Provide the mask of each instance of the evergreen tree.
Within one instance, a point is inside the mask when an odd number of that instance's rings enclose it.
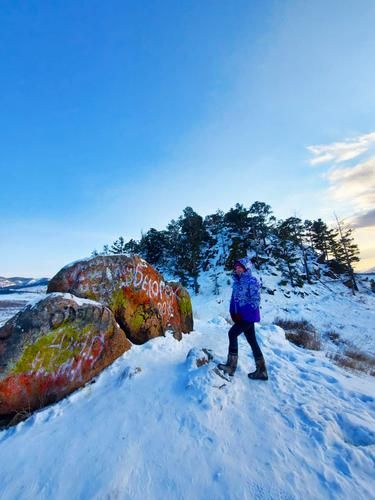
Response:
[[[255,201],[251,206],[249,210],[250,218],[250,224],[252,236],[253,240],[261,240],[264,248],[267,244],[266,239],[272,230],[272,226],[276,219],[272,214],[271,206],[263,202]]]
[[[230,231],[231,235],[236,237],[236,236],[244,238],[248,237],[249,229],[249,220],[248,218],[249,214],[249,210],[242,205],[238,203],[232,208],[224,215],[224,222]]]
[[[133,239],[130,239],[126,244],[125,242],[123,249],[124,249],[124,253],[129,254],[139,254],[140,252],[140,246],[138,242]]]
[[[329,256],[328,255],[330,244],[331,238],[332,240],[332,235],[329,230],[327,225],[320,219],[315,220],[310,227],[310,231],[313,248],[322,253],[323,261],[327,261]]]
[[[229,252],[227,259],[225,263],[225,270],[232,270],[233,268],[234,262],[247,255],[249,243],[246,239],[237,237],[233,237],[230,245]]]
[[[275,257],[279,259],[280,268],[287,278],[288,277],[292,286],[303,286],[303,279],[299,273],[297,264],[300,260],[299,251],[299,245],[298,238],[296,234],[296,224],[298,219],[294,217],[290,217],[284,221],[279,221],[276,229],[276,233],[278,237],[278,241],[273,250]]]
[[[178,221],[172,219],[167,227],[166,234],[166,267],[169,272],[174,275],[179,276],[177,273],[178,266],[177,265],[177,258],[181,248],[181,244],[180,243],[181,239],[180,226]]]
[[[310,249],[314,250],[313,233],[313,228],[312,230],[313,222],[310,220],[305,220],[304,223],[304,230],[305,242]]]
[[[302,258],[303,265],[307,282],[311,285],[311,275],[308,263],[308,248],[306,244],[306,239],[308,239],[305,229],[305,225],[302,220],[297,217],[290,217],[284,222],[289,226],[291,233],[292,242],[299,248]]]
[[[153,265],[163,266],[165,263],[168,240],[167,239],[167,235],[165,231],[158,231],[152,227],[147,233],[143,235],[139,243],[139,252],[144,259],[148,262]]]
[[[114,242],[110,248],[110,253],[115,254],[122,254],[126,253],[125,246],[125,242],[123,237],[121,236],[117,239],[119,240],[114,241]]]
[[[359,261],[359,251],[358,246],[354,243],[354,239],[352,235],[353,231],[351,227],[347,224],[345,224],[342,220],[340,221],[337,216],[335,216],[339,238],[339,242],[338,249],[339,253],[338,256],[338,260],[346,267],[346,272],[349,276],[352,283],[352,290],[354,295],[358,289],[353,268],[353,264]]]
[[[340,242],[339,233],[335,228],[331,228],[328,232],[328,251],[331,258],[328,260],[328,264],[331,270],[337,274],[343,274],[347,271],[344,262],[343,264],[342,251],[342,247]]]
[[[202,266],[202,252],[203,242],[207,237],[202,217],[195,212],[191,207],[184,208],[183,215],[179,218],[180,236],[178,244],[178,251],[176,259],[176,272],[180,277],[182,282],[188,283],[191,279],[196,295],[199,291],[199,286],[198,279],[200,270]]]
[[[206,216],[204,220],[204,226],[206,234],[205,245],[203,270],[207,270],[210,264],[211,259],[216,258],[214,265],[223,265],[227,259],[229,250],[228,245],[228,238],[227,231],[224,220],[224,212],[219,210],[214,214]]]

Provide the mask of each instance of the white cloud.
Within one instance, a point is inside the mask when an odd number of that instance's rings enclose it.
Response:
[[[329,193],[334,200],[350,203],[356,210],[371,210],[375,205],[375,156],[366,161],[358,164],[352,167],[342,168],[336,168],[328,172],[326,176],[330,184]]]
[[[357,271],[362,271],[374,267],[375,263],[375,158],[372,149],[375,143],[375,132],[352,139],[327,145],[311,146],[307,148],[315,157],[309,163],[315,165],[330,163],[329,168],[323,176],[328,182],[327,193],[330,207],[346,216],[346,220],[356,229],[355,240],[359,244],[361,261],[356,266]],[[369,153],[361,161],[358,157],[365,153]],[[356,158],[357,162],[348,162]]]
[[[343,142],[338,142],[326,145],[313,145],[307,147],[308,151],[314,156],[309,163],[313,166],[331,162],[335,164],[351,160],[369,151],[375,144],[375,131],[352,139],[348,139]]]

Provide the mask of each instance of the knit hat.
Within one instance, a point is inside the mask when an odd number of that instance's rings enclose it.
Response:
[[[252,264],[250,259],[246,257],[236,260],[234,263],[234,268],[238,265],[242,267],[244,270],[245,271],[251,271]]]

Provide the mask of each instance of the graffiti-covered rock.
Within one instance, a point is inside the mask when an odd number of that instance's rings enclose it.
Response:
[[[34,305],[29,305],[8,321],[0,330],[0,415],[9,415],[14,413],[33,410],[60,399],[87,382],[132,346],[117,323],[111,311],[106,307],[90,300],[83,300],[68,294],[51,294]]]
[[[141,344],[152,338],[163,335],[169,329],[173,331],[176,338],[181,339],[182,333],[189,333],[193,328],[193,321],[191,301],[188,291],[177,283],[168,283],[155,269],[139,256],[113,255],[109,256],[99,256],[76,262],[67,266],[57,273],[51,280],[48,287],[48,292],[68,292],[81,297],[95,300],[109,307],[113,312],[122,329],[126,332],[127,337],[134,343]]]

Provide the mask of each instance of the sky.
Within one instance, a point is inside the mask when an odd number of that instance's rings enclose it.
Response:
[[[300,0],[132,1],[66,0],[62,2],[4,0],[0,9],[0,276],[53,276],[64,264],[85,257],[121,236],[137,239],[151,227],[162,229],[188,205],[203,216],[239,203],[249,206],[258,199],[271,205],[277,217],[323,218],[328,224],[334,223],[334,214],[353,225],[362,256],[358,271],[375,267],[375,2],[371,0],[317,0],[309,3]]]

